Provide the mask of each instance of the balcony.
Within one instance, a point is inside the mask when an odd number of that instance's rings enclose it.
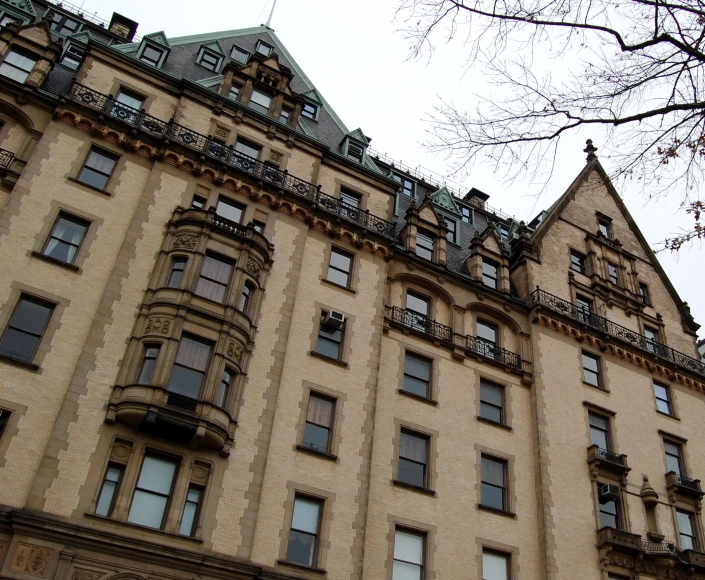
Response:
[[[421,314],[408,310],[393,306],[391,320],[405,327],[424,334],[434,339],[451,342],[453,338],[453,332],[451,328],[436,322]]]
[[[705,377],[705,363],[660,343],[649,339],[634,331],[613,322],[608,319],[579,308],[575,305],[558,297],[537,288],[532,294],[533,305],[540,305],[574,320],[588,327],[610,336],[662,359],[667,360],[682,368]]]
[[[700,480],[696,479],[692,479],[672,471],[671,471],[666,474],[666,483],[668,491],[674,490],[681,495],[699,498],[705,495],[701,490]]]
[[[247,174],[263,182],[310,202],[316,207],[330,214],[391,240],[395,239],[395,224],[340,201],[340,200],[321,191],[320,187],[291,175],[268,162],[263,162],[238,152],[232,148],[174,122],[166,122],[118,102],[110,96],[106,96],[78,83],[74,83],[70,89],[64,96],[70,100],[154,137],[179,144],[225,166]]]
[[[597,531],[597,549],[606,547],[617,552],[639,553],[643,551],[642,539],[640,535],[608,527],[604,527]]]
[[[513,367],[517,369],[521,369],[521,358],[519,354],[512,352],[500,347],[494,343],[483,338],[467,335],[465,338],[465,346],[467,350],[474,354],[478,354],[483,357],[492,360],[501,364]]]
[[[587,450],[589,466],[603,472],[612,473],[624,478],[631,469],[627,463],[627,456],[624,454],[620,454],[601,448],[597,445],[591,445]]]

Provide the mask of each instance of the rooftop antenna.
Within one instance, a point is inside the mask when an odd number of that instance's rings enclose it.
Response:
[[[268,19],[266,23],[266,27],[269,28],[270,28],[270,26],[273,14],[276,6],[277,0],[274,0],[270,14]]]

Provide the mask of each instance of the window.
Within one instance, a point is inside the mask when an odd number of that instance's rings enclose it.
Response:
[[[600,528],[608,527],[620,529],[620,511],[619,500],[607,495],[598,494]],[[598,483],[598,490],[603,485]]]
[[[430,388],[431,378],[432,360],[424,357],[407,352],[405,355],[403,385],[403,390],[410,393],[426,398],[430,398]]]
[[[19,20],[7,14],[4,14],[0,19],[0,26],[4,27],[11,23],[18,22],[19,22]]]
[[[267,44],[260,40],[257,43],[255,50],[255,52],[261,55],[266,57],[270,56],[273,50],[273,47]]]
[[[145,45],[144,49],[138,59],[154,67],[158,67],[162,58],[165,52],[150,45]]]
[[[498,326],[479,320],[477,322],[477,351],[482,354],[491,358],[496,358],[499,353],[497,345]]]
[[[312,567],[316,566],[316,560],[318,545],[318,539],[322,501],[296,495],[295,499],[287,552],[287,560],[293,562]]]
[[[250,282],[246,282],[244,286],[238,301],[237,309],[244,314],[248,314],[250,302],[254,291],[254,286]]]
[[[501,240],[503,240],[503,241],[508,239],[510,234],[510,228],[508,225],[499,223],[501,224],[498,225]]]
[[[483,506],[489,507],[503,511],[507,510],[506,468],[506,461],[482,455],[481,461],[482,477],[481,502]]]
[[[353,257],[352,255],[336,248],[332,248],[330,257],[329,266],[327,274],[327,280],[331,282],[347,288],[350,283],[350,276]]]
[[[264,222],[253,220],[252,222],[252,226],[255,231],[261,234],[264,232],[266,225]]]
[[[205,207],[207,203],[207,199],[201,196],[195,195],[194,196],[192,200],[191,207],[191,208],[196,209],[205,209]]]
[[[179,533],[186,536],[193,536],[196,530],[196,526],[200,510],[200,507],[203,495],[203,488],[192,484],[189,486],[186,499],[184,506]]]
[[[401,435],[399,460],[397,480],[401,482],[421,488],[427,488],[427,463],[429,438],[426,436],[402,430]]]
[[[216,215],[226,219],[232,222],[239,223],[241,222],[245,208],[244,206],[226,200],[221,197],[218,201],[216,208]]]
[[[457,225],[455,221],[449,218],[444,218],[447,226],[447,232],[446,237],[447,241],[452,243],[456,243],[456,233]]]
[[[433,261],[433,256],[434,244],[433,237],[430,235],[417,230],[416,241],[416,255],[422,258]]]
[[[55,222],[50,235],[41,254],[72,265],[89,226],[88,222],[62,214],[60,214]]]
[[[586,274],[586,259],[584,255],[572,250],[571,250],[570,254],[571,264],[571,269],[576,272],[583,274]]]
[[[147,345],[144,349],[142,361],[137,376],[137,384],[151,384],[158,357],[160,350],[160,345]]]
[[[657,410],[665,414],[672,415],[672,410],[670,396],[670,388],[666,385],[654,382],[654,392],[656,400]]]
[[[504,387],[481,378],[480,387],[480,416],[485,419],[501,424],[505,424],[504,409]]]
[[[482,569],[482,576],[483,580],[509,580],[509,555],[499,553],[487,550],[483,550]]]
[[[680,444],[668,441],[664,441],[664,446],[667,468],[667,472],[674,472],[680,476],[684,474],[683,462],[682,459],[682,447]]]
[[[119,464],[109,463],[104,477],[96,505],[95,514],[101,516],[110,517],[114,508],[115,503],[124,472],[124,466]]]
[[[344,331],[344,323],[339,326],[325,322],[329,311],[322,311],[318,337],[316,348],[317,353],[336,360],[340,360],[342,350],[342,346]]]
[[[648,286],[644,283],[639,282],[639,296],[640,300],[644,305],[649,306],[650,304],[649,293]]]
[[[577,313],[579,321],[585,324],[591,324],[591,316],[593,307],[592,304],[593,304],[591,300],[580,295],[577,295],[576,299]]]
[[[7,55],[0,68],[0,75],[7,77],[23,84],[25,83],[37,62],[36,57],[23,54],[15,50],[11,50]]]
[[[234,150],[238,153],[258,160],[262,150],[260,146],[245,140],[238,139],[235,145]]]
[[[600,362],[599,357],[590,354],[582,350],[583,378],[584,382],[597,387],[602,388]]]
[[[363,160],[364,148],[359,145],[349,142],[347,149],[347,156],[352,159],[358,162],[358,163],[362,163]]]
[[[656,351],[656,346],[660,345],[659,340],[659,335],[658,330],[647,326],[644,326],[644,336],[646,340],[646,347],[648,351],[652,353]]]
[[[302,109],[301,115],[308,118],[312,120],[316,120],[318,110],[318,106],[308,103],[304,103]]]
[[[617,266],[608,262],[607,268],[608,266],[608,273],[609,281],[614,285],[619,286],[620,284],[619,271]]]
[[[142,109],[144,102],[144,98],[125,89],[121,88],[118,93],[113,104],[110,114],[116,118],[131,124],[136,123],[140,109]]]
[[[415,184],[416,183],[401,175],[397,174],[393,174],[393,179],[399,183],[401,187],[401,192],[408,197],[414,198]]]
[[[139,95],[136,94],[122,88],[121,88],[118,93],[115,99],[118,103],[125,105],[133,109],[138,110],[142,109],[145,99]]]
[[[169,276],[167,282],[167,288],[179,288],[182,280],[184,271],[187,261],[187,259],[182,257],[177,257],[172,260],[172,264]]]
[[[483,284],[489,287],[494,289],[498,289],[498,265],[491,261],[483,258],[482,265],[482,276]]]
[[[69,44],[66,49],[59,63],[73,70],[77,70],[79,68],[82,61],[84,57],[83,51],[74,44]]]
[[[467,207],[461,206],[461,218],[463,222],[472,225],[474,222],[473,210]]]
[[[250,53],[234,45],[231,51],[231,58],[237,62],[242,64],[246,63],[250,55]]]
[[[599,219],[598,222],[598,229],[599,233],[603,235],[606,238],[611,239],[611,224],[609,220]]]
[[[392,580],[422,580],[424,577],[424,570],[425,536],[420,534],[396,529],[395,534],[393,572]]]
[[[216,400],[216,405],[220,408],[224,408],[226,407],[233,380],[235,373],[230,369],[226,368],[223,373],[220,384]]]
[[[220,62],[220,57],[208,51],[203,50],[200,55],[198,62],[198,64],[209,70],[216,72],[219,66]]]
[[[80,28],[80,22],[71,18],[64,14],[57,12],[53,12],[50,27],[51,30],[61,35],[67,36],[76,33]]]
[[[169,382],[168,389],[172,392],[194,398],[199,398],[201,390],[211,355],[212,343],[189,337],[182,336]]]
[[[54,305],[25,295],[21,295],[0,343],[0,354],[26,362],[31,362],[53,311]]]
[[[250,107],[264,114],[268,114],[271,103],[271,96],[264,93],[260,91],[255,89],[252,93],[250,100]]]
[[[195,294],[213,301],[221,303],[225,302],[227,289],[230,282],[233,267],[231,263],[207,255],[204,260],[196,287]]]
[[[318,394],[311,393],[309,399],[303,438],[303,447],[324,453],[329,453],[331,434],[335,405],[335,400]]]
[[[430,299],[424,296],[408,291],[406,299],[406,304],[404,322],[416,330],[423,332],[429,332],[429,321],[428,317],[429,311]]]
[[[237,101],[239,97],[241,87],[242,86],[233,84],[230,89],[228,94],[228,98]]]
[[[680,541],[680,546],[682,550],[698,550],[698,544],[695,532],[694,514],[693,513],[681,510],[676,510],[677,521]]]
[[[1,438],[9,421],[11,413],[10,411],[4,409],[0,409],[0,438]]]
[[[146,455],[143,461],[127,521],[157,529],[161,529],[165,523],[168,506],[171,498],[177,465],[176,461],[158,456]]]
[[[596,445],[600,448],[608,451],[611,450],[609,420],[609,418],[593,412],[588,412],[589,419],[590,431],[591,445]]]
[[[283,106],[280,112],[279,121],[285,124],[288,124],[290,119],[293,112],[293,110],[289,107]]]
[[[78,181],[101,190],[104,190],[111,176],[117,162],[117,157],[106,152],[92,147],[78,176]]]

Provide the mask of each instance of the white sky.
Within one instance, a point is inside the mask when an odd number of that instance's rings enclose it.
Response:
[[[440,97],[468,109],[472,108],[475,94],[490,90],[482,81],[482,71],[465,69],[466,54],[460,41],[438,45],[431,60],[407,60],[410,44],[397,29],[403,25],[394,22],[395,0],[278,0],[271,26],[301,67],[350,129],[360,127],[372,140],[371,147],[414,168],[420,166],[445,175],[449,165],[443,157],[430,154],[420,145],[426,138],[427,116]],[[179,0],[72,0],[86,10],[108,20],[114,10],[139,22],[138,36],[164,29],[167,36],[180,36],[255,26],[266,22],[273,0],[202,0],[197,3]],[[474,186],[490,195],[489,204],[527,222],[561,195],[585,164],[585,154],[581,151],[590,137],[600,149],[600,133],[592,128],[563,139],[555,172],[547,190],[537,199],[538,188],[528,183],[503,184],[488,166],[474,166],[470,176],[462,181],[466,188]],[[638,186],[624,188],[617,185],[629,209],[647,239],[654,245],[676,232],[691,225],[692,219],[679,210],[679,192],[656,201],[647,201]],[[659,259],[682,299],[688,302],[696,320],[705,326],[705,245],[696,244],[677,255],[659,253]],[[611,161],[603,156],[601,161],[609,173]]]

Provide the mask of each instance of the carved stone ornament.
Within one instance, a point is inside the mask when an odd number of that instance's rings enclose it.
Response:
[[[251,256],[247,261],[245,268],[246,272],[253,276],[254,278],[258,279],[262,268],[261,264],[255,260]]]
[[[11,570],[37,577],[45,577],[53,554],[54,550],[50,548],[19,542],[17,548],[14,558],[11,565]]]
[[[98,580],[106,574],[103,572],[88,570],[78,569],[74,571],[72,576],[72,580]]]
[[[198,237],[193,235],[181,235],[176,237],[173,243],[173,249],[195,250],[197,245]]]
[[[215,131],[215,135],[220,138],[225,139],[228,137],[230,131],[227,129],[223,127],[218,126]]]
[[[227,351],[227,356],[232,359],[239,363],[241,363],[244,351],[243,346],[230,340]]]
[[[145,331],[146,334],[160,334],[167,335],[170,329],[171,319],[162,317],[155,316],[148,319],[147,324]]]
[[[280,153],[274,150],[270,151],[269,160],[273,163],[279,166],[283,158],[283,154]]]

